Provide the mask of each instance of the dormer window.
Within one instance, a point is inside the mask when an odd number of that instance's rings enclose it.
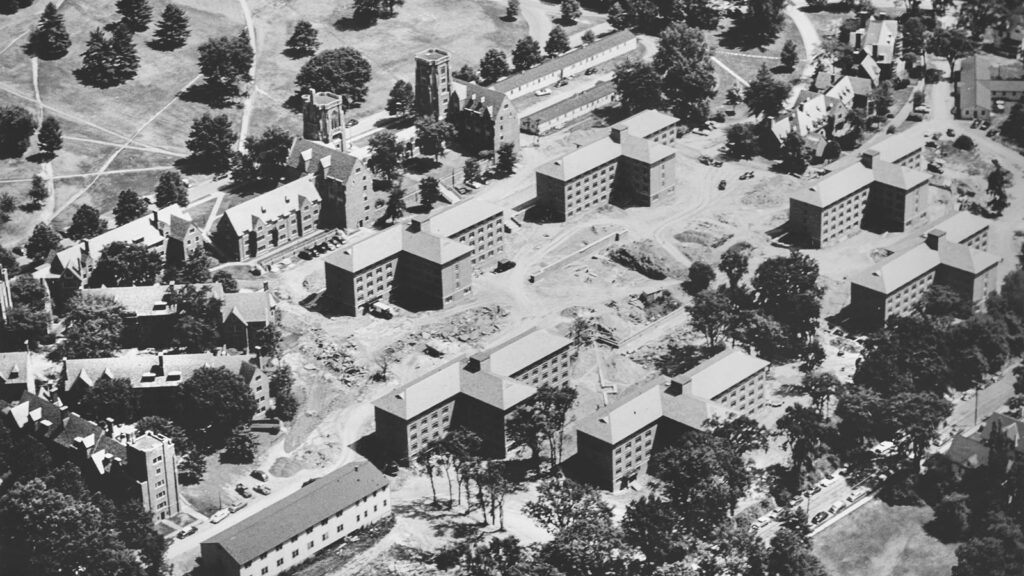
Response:
[[[143,383],[147,383],[154,382],[156,377],[155,373],[150,372],[142,373],[141,380]]]

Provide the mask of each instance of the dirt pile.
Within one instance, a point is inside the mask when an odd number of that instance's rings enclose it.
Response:
[[[673,262],[666,252],[650,240],[646,239],[615,248],[609,251],[608,256],[612,261],[652,279],[661,280],[669,277],[674,278],[683,278],[684,270]]]
[[[680,307],[681,303],[671,291],[666,289],[655,291],[632,294],[623,299],[608,301],[606,305],[624,319],[632,323],[643,325],[662,317]]]
[[[303,357],[315,360],[324,369],[338,376],[343,383],[350,386],[364,379],[368,369],[354,360],[358,349],[349,337],[339,343],[329,338],[321,328],[311,328],[299,346],[299,350]],[[317,364],[310,363],[302,367],[309,371],[318,369]]]

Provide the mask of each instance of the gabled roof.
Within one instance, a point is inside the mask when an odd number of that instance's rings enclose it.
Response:
[[[536,392],[535,388],[511,378],[499,376],[493,373],[483,371],[471,372],[463,370],[460,375],[461,379],[461,385],[460,389],[463,394],[504,411],[508,410],[533,396]]]
[[[0,385],[11,385],[16,384],[20,385],[28,383],[31,376],[30,371],[30,361],[29,352],[8,352],[0,353]]]
[[[402,251],[439,265],[444,265],[471,254],[474,248],[467,244],[428,233],[404,230],[402,241]]]
[[[659,131],[679,123],[678,119],[672,116],[656,110],[649,109],[640,112],[611,126],[611,130],[626,132],[634,136],[641,138],[645,138]]]
[[[401,226],[395,225],[367,236],[361,240],[340,248],[329,254],[325,259],[326,263],[350,272],[354,273],[393,257],[398,256],[403,249],[403,230]]]
[[[930,174],[917,170],[909,169],[892,163],[881,160],[875,160],[873,164],[874,177],[876,182],[902,190],[906,191],[911,190],[929,182],[930,178]]]
[[[855,192],[874,182],[874,172],[859,162],[827,175],[810,187],[794,194],[793,199],[822,208],[829,206],[845,198]]]
[[[932,228],[931,231],[943,233],[943,238],[951,242],[960,243],[975,236],[980,233],[986,231],[989,227],[988,221],[981,217],[965,211],[957,211],[936,223]]]
[[[877,62],[870,56],[866,55],[859,63],[860,67],[870,79],[873,85],[878,85],[881,74],[881,69]]]
[[[347,464],[290,494],[259,512],[251,515],[206,540],[202,545],[217,544],[240,565],[246,564],[341,511],[347,509],[366,497],[388,486],[389,482],[386,476],[367,461]]]
[[[890,294],[939,266],[940,260],[938,252],[931,249],[922,242],[907,250],[893,255],[883,260],[870,268],[854,276],[851,280],[852,284],[861,286],[882,294]]]
[[[467,229],[477,225],[497,215],[503,214],[503,208],[489,202],[476,198],[469,198],[435,211],[428,216],[417,220],[420,224],[421,230],[443,237],[449,238]]]
[[[410,420],[432,407],[442,402],[455,397],[460,391],[460,374],[464,358],[460,357],[429,371],[406,383],[392,392],[378,398],[373,403],[375,407],[405,420]]]
[[[106,358],[82,359],[69,359],[64,361],[61,376],[61,383],[65,391],[81,385],[90,387],[103,378],[124,378],[130,380],[132,388],[147,388],[176,387],[189,378],[198,369],[202,367],[218,368],[222,367],[241,376],[244,383],[248,386],[259,371],[247,355],[230,355],[218,356],[208,353],[197,354],[162,354],[163,368],[160,368],[161,355],[144,354]]]
[[[941,264],[949,267],[976,275],[997,265],[1001,259],[996,255],[961,244],[940,240],[938,244],[938,252]]]
[[[316,174],[322,169],[326,177],[342,182],[346,182],[353,171],[363,170],[362,163],[357,157],[320,142],[299,138],[295,138],[292,143],[287,163],[292,168],[303,172],[308,175]]]
[[[583,107],[589,104],[614,95],[616,91],[614,83],[610,81],[601,81],[592,87],[531,114],[524,119],[529,122],[543,123]]]
[[[729,348],[706,360],[690,370],[673,378],[673,381],[685,387],[689,393],[699,398],[710,400],[750,377],[764,370],[770,366],[769,362],[735,348]]]
[[[172,315],[177,311],[167,303],[168,295],[174,286],[159,284],[158,285],[142,286],[88,288],[81,290],[83,294],[112,297],[129,313],[139,317]],[[224,292],[220,283],[193,284],[192,286],[199,290],[209,289],[211,297],[224,301]]]
[[[319,203],[321,199],[313,180],[309,177],[303,177],[237,205],[227,209],[222,217],[227,219],[235,233],[240,236],[253,230],[257,221],[268,223],[289,215],[297,210],[306,203]]]
[[[577,149],[556,160],[544,164],[537,168],[537,172],[563,181],[567,181],[605,164],[617,160],[621,154],[621,146],[609,137],[605,137]]]
[[[272,295],[266,291],[253,292],[225,293],[222,298],[222,321],[226,321],[228,317],[234,316],[244,323],[271,323],[273,319],[273,310],[276,304]]]
[[[892,135],[871,146],[867,151],[877,151],[879,159],[889,162],[896,162],[923,148],[923,141],[916,132],[905,132]]]
[[[516,89],[523,85],[543,77],[557,73],[563,69],[574,64],[585,61],[600,53],[619,45],[631,42],[638,42],[636,37],[631,31],[623,30],[602,37],[593,42],[571,50],[555,58],[551,58],[532,68],[510,76],[504,80],[492,84],[491,88],[496,91],[506,93]]]
[[[671,157],[675,156],[675,150],[671,147],[636,136],[629,133],[625,133],[620,136],[621,155],[628,158],[648,164],[653,164]]]
[[[872,52],[873,47],[877,47],[878,57],[877,59],[883,63],[890,63],[894,60],[896,40],[899,33],[899,23],[895,20],[869,20],[866,26],[863,44],[866,51]]]
[[[534,326],[518,333],[509,338],[496,343],[472,356],[477,359],[489,358],[489,371],[501,376],[511,376],[531,365],[566,348],[572,344],[571,340]]]
[[[457,95],[461,109],[471,111],[494,119],[499,111],[509,100],[504,93],[490,88],[480,86],[474,83],[454,79],[452,83],[453,92]]]

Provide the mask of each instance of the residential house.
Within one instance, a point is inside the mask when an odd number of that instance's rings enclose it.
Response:
[[[985,418],[980,425],[973,427],[962,433],[953,436],[950,446],[945,455],[956,467],[962,470],[989,466],[991,451],[991,442],[995,435],[1001,435],[1006,439],[1010,453],[1011,458],[1024,459],[1024,422],[1001,413],[996,412]]]

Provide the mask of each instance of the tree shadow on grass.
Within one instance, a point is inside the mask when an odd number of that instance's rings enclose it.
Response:
[[[719,46],[724,49],[745,51],[756,49],[763,53],[767,47],[774,42],[778,34],[765,35],[763,27],[753,26],[740,20],[736,20],[731,27],[719,33]]]
[[[432,158],[424,156],[416,156],[405,161],[404,166],[405,170],[410,174],[421,175],[426,173],[441,166],[440,162]]]
[[[370,23],[350,17],[343,17],[334,22],[334,27],[335,29],[342,32],[349,31],[357,31],[364,30],[373,26],[374,24]]]
[[[237,107],[241,104],[235,101],[234,97],[206,83],[193,84],[180,93],[179,98],[184,101],[207,105],[215,109],[222,109],[232,107]]]
[[[38,152],[25,157],[26,161],[38,164],[41,164],[51,160],[55,157],[55,154],[43,152]]]

